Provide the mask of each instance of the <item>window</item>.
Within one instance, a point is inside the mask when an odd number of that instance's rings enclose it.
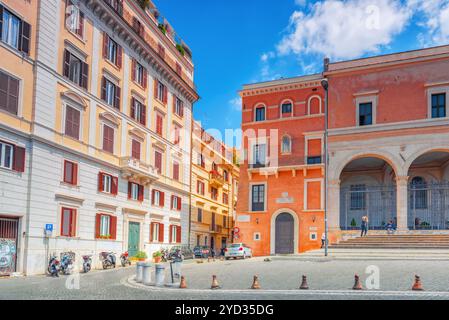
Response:
[[[291,138],[289,136],[285,136],[282,138],[281,153],[286,154],[292,153],[291,152]]]
[[[178,229],[181,227],[175,226],[171,226],[170,241],[172,243],[178,243],[180,239],[178,239]]]
[[[131,101],[130,116],[135,120],[145,126],[146,124],[146,106],[138,100],[133,97],[132,97]]]
[[[227,193],[223,193],[222,198],[223,198],[222,200],[223,204],[227,205],[229,203],[228,199],[228,195]]]
[[[77,140],[79,140],[80,136],[80,119],[81,113],[79,110],[67,105],[65,111],[65,135],[66,135],[73,138]]]
[[[367,102],[369,103],[360,103],[359,106],[359,126],[373,125],[373,106],[372,102]]]
[[[229,175],[227,170],[223,170],[223,177],[224,181],[229,182]]]
[[[197,193],[204,196],[205,192],[205,186],[204,182],[200,181],[197,181]]]
[[[120,109],[120,101],[121,91],[120,87],[119,87],[111,81],[105,77],[103,77],[102,82],[102,100],[106,102],[109,105],[117,109]]]
[[[110,236],[110,216],[106,215],[101,215],[100,230],[100,236]]]
[[[257,232],[255,233],[254,234],[253,240],[254,239],[256,241],[260,241],[261,239],[261,234]]]
[[[82,38],[83,37],[84,29],[84,13],[80,11],[79,7],[73,4],[72,0],[67,0],[66,15],[66,27],[72,32],[76,34],[80,37]]]
[[[103,35],[103,57],[119,68],[121,68],[122,64],[122,50],[121,46],[117,44],[118,43],[113,40],[112,40],[110,36],[105,33]]]
[[[76,209],[68,208],[62,208],[61,215],[61,236],[68,237],[75,237],[76,235]]]
[[[174,126],[174,131],[173,129],[174,138],[173,142],[175,145],[179,145],[180,143],[180,132],[181,130],[179,126],[175,125]]]
[[[163,116],[161,114],[157,113],[156,118],[156,133],[161,136],[163,135]]]
[[[265,119],[265,107],[258,107],[256,108],[255,117],[255,121],[264,121]]]
[[[13,78],[5,73],[0,71],[0,109],[8,112],[15,115],[18,115],[19,95],[19,87],[20,83],[18,79]]]
[[[174,99],[174,108],[173,112],[180,117],[183,117],[183,111],[184,107],[183,102],[182,100],[175,96]]]
[[[198,222],[202,222],[203,218],[203,210],[202,208],[198,208],[197,215],[197,220]]]
[[[177,181],[179,181],[180,175],[180,168],[179,163],[175,162],[173,164],[173,179]]]
[[[0,4],[0,26],[1,40],[5,43],[12,47],[29,55],[30,50],[30,46],[31,28],[30,24],[26,23],[2,6]]]
[[[165,56],[165,49],[161,43],[159,43],[158,46],[158,53],[163,59]]]
[[[105,0],[106,3],[111,7],[121,16],[122,16],[123,12],[123,0]]]
[[[182,76],[182,66],[178,63],[176,63],[176,73],[180,76]]]
[[[366,196],[367,194],[366,189],[366,185],[361,184],[359,185],[351,185],[350,188],[350,209],[353,210],[365,210],[366,208]]]
[[[226,228],[227,228],[228,217],[225,215],[223,215],[223,227]]]
[[[172,194],[171,203],[171,209],[174,210],[181,211],[182,205],[182,199],[180,197],[173,195]]]
[[[283,116],[288,115],[286,114],[291,114],[292,112],[292,103],[290,102],[285,102],[287,103],[283,103],[281,107],[281,111]]]
[[[144,188],[143,186],[133,182],[129,182],[128,185],[128,199],[142,202],[144,199]]]
[[[203,168],[205,168],[205,158],[203,154],[202,153],[198,153],[198,165],[199,165]]]
[[[157,170],[160,175],[162,172],[162,153],[158,151],[155,151],[155,161],[154,166]]]
[[[410,186],[411,192],[410,198],[411,209],[427,209],[428,207],[427,184],[424,178],[420,177],[416,177],[412,179]]]
[[[132,61],[132,80],[139,84],[141,86],[146,89],[147,87],[147,70],[139,63],[134,59]]]
[[[216,201],[218,198],[218,189],[214,187],[211,187],[211,198]]]
[[[13,153],[14,147],[11,145],[7,144],[3,142],[0,142],[0,167],[8,169],[12,169],[13,163]]]
[[[111,215],[105,214],[97,214],[96,217],[96,230],[95,235],[96,239],[110,239],[115,240],[116,238],[117,222],[117,217]]]
[[[118,191],[118,178],[108,174],[99,172],[99,191],[102,192],[114,195],[117,195]]]
[[[159,81],[157,80],[155,80],[155,98],[161,102],[165,104],[167,103],[167,87]]]
[[[114,129],[104,124],[103,127],[103,150],[112,154],[114,153]]]
[[[310,165],[317,164],[321,164],[322,162],[322,157],[320,156],[308,156],[307,159],[307,164]]]
[[[88,64],[83,61],[78,57],[66,49],[64,53],[63,75],[67,78],[72,82],[86,89],[88,85],[88,72],[89,68]]]
[[[438,94],[432,94],[431,100],[432,98],[432,104],[431,108],[432,112],[432,118],[442,118],[446,117],[446,93],[442,93]]]
[[[156,242],[163,243],[164,241],[164,225],[161,223],[157,223],[153,222],[151,223],[150,232],[150,241],[152,242]]]
[[[251,211],[264,211],[265,209],[265,185],[253,185],[252,188],[251,199],[252,197],[251,204]]]
[[[64,163],[64,171],[63,182],[69,184],[73,185],[77,185],[78,168],[78,164],[75,163],[70,161],[65,160]]]
[[[155,189],[153,189],[152,192],[152,205],[158,206],[160,207],[164,207],[165,203],[165,193]]]
[[[131,156],[133,159],[140,160],[141,156],[141,143],[133,139],[132,142],[132,149]]]
[[[253,168],[257,168],[264,167],[266,164],[266,145],[264,144],[257,144],[253,146],[253,161],[252,166]]]

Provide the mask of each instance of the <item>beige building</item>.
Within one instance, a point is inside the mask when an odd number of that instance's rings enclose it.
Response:
[[[215,139],[204,130],[198,122],[194,122],[193,126],[192,141],[193,148],[192,153],[191,202],[191,214],[190,243],[191,247],[198,246],[207,246],[214,249],[218,255],[221,249],[232,242],[233,237],[232,232],[234,225],[235,217],[235,213],[234,209],[236,204],[238,183],[239,179],[239,169],[236,164],[235,157],[236,153],[235,149],[228,147],[222,142]]]

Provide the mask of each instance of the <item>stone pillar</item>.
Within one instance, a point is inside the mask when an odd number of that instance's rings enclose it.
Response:
[[[397,176],[396,179],[397,195],[396,193],[397,201],[397,232],[406,232],[408,229],[408,184],[409,176]]]
[[[332,232],[340,231],[340,186],[341,180],[328,180],[328,186],[327,207],[328,225],[329,231]]]

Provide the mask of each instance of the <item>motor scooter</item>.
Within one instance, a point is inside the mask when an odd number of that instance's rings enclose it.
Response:
[[[111,252],[102,252],[100,255],[100,256],[102,263],[103,269],[114,268],[116,267],[116,258],[115,253]]]
[[[131,265],[131,261],[129,259],[129,252],[127,251],[123,253],[122,253],[120,257],[122,267],[124,267],[128,265],[130,266]]]
[[[84,273],[88,273],[91,269],[92,263],[92,255],[84,255],[83,257],[82,255],[83,261],[83,269]]]
[[[57,255],[52,255],[50,258],[48,266],[48,273],[53,277],[59,277],[60,265],[60,263],[56,256]]]
[[[61,262],[60,264],[62,273],[66,275],[69,275],[73,273],[74,265],[73,260],[74,254],[70,252],[66,252],[61,254]]]

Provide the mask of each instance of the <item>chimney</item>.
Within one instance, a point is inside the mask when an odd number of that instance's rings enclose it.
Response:
[[[324,72],[325,72],[329,71],[329,67],[330,59],[326,57],[325,59],[324,57]]]

